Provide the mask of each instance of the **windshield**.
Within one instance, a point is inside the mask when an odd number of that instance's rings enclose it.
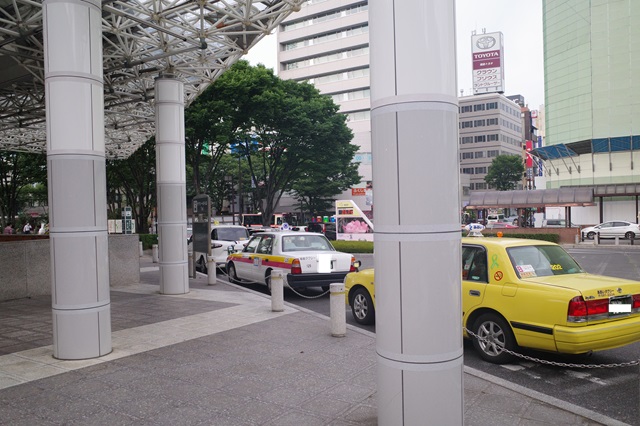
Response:
[[[508,248],[507,251],[513,266],[520,279],[542,276],[574,274],[584,272],[574,259],[560,246],[552,246],[542,245],[540,246],[525,246]]]
[[[247,229],[238,227],[236,228],[228,227],[230,228],[216,228],[212,230],[211,236],[212,240],[227,241],[235,241],[246,240],[250,237]]]
[[[335,251],[335,250],[329,241],[324,236],[318,235],[291,235],[282,237],[282,252],[303,251]]]

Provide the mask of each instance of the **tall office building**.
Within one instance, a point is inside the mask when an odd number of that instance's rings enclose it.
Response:
[[[363,178],[361,184],[338,197],[342,199],[353,199],[364,212],[371,211],[371,196],[367,197],[367,182],[372,183],[369,71],[368,1],[346,0],[310,0],[303,4],[300,12],[293,14],[281,24],[278,33],[278,74],[280,78],[311,82],[322,93],[332,96],[335,103],[340,106],[340,111],[347,115],[349,126],[355,135],[351,143],[359,146],[355,161],[360,162],[359,173]]]
[[[603,0],[599,1],[567,0],[543,0],[545,79],[546,147],[537,150],[540,157],[545,160],[547,188],[567,186],[593,186],[595,198],[600,200],[599,210],[580,223],[590,223],[610,219],[636,220],[640,188],[640,157],[640,81],[636,75],[640,65],[640,2],[636,0]]]
[[[460,169],[463,185],[468,181],[470,191],[478,190],[483,191],[490,189],[484,179],[493,159],[499,155],[513,155],[522,157],[523,153],[524,132],[521,114],[521,106],[498,92],[479,95],[459,97],[459,127]],[[463,198],[467,188],[463,188]],[[523,189],[521,184],[517,189]]]
[[[640,80],[636,77],[640,65],[640,2],[633,0],[587,2],[580,0],[543,0],[545,74],[546,144],[550,158],[548,183],[554,186],[640,182]],[[561,150],[567,150],[564,156]]]

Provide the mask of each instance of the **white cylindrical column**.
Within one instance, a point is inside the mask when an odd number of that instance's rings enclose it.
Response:
[[[139,257],[142,257],[143,255],[143,243],[141,240],[139,243]]]
[[[170,75],[160,75],[155,81],[156,145],[157,213],[160,277],[160,294],[184,294],[189,292],[187,248],[186,181],[184,134],[184,92],[182,82]]]
[[[158,244],[153,244],[152,247],[152,262],[154,263],[158,263],[159,261],[159,251]]]
[[[272,312],[284,312],[284,285],[283,281],[282,272],[275,270],[271,272],[270,280]]]
[[[74,360],[98,357],[112,352],[111,331],[105,163],[101,0],[44,0],[43,5],[43,25],[45,88],[47,131],[47,163],[48,173],[53,329],[53,356],[60,359]]]
[[[376,334],[378,361],[378,424],[382,426],[424,424],[463,425],[463,352],[461,320],[461,254],[459,216],[458,106],[456,90],[455,0],[377,0],[369,3],[373,180],[375,188],[375,228]]]
[[[213,257],[211,256],[207,256],[207,269],[208,281],[208,285],[212,285],[216,284],[216,280],[217,270],[216,263]]]
[[[331,335],[334,337],[344,337],[346,334],[346,317],[345,294],[345,288],[343,283],[332,283],[330,286],[330,308],[331,330]]]

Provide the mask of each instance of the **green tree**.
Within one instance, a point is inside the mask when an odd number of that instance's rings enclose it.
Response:
[[[127,205],[132,207],[137,233],[148,233],[148,220],[153,209],[156,205],[156,176],[155,169],[156,165],[155,140],[151,139],[140,147],[127,159],[107,161],[107,193],[109,213],[109,217],[113,219],[121,219],[121,208]]]
[[[9,222],[14,222],[15,218],[22,212],[23,208],[34,203],[45,204],[47,199],[47,178],[46,155],[17,152],[0,152],[0,224],[4,227]]]
[[[522,158],[516,155],[499,155],[493,160],[485,177],[485,182],[500,191],[512,190],[516,188],[517,183],[521,181],[525,171]]]
[[[210,132],[200,129],[196,133],[215,150],[226,150],[230,147],[246,163],[247,173],[243,178],[243,190],[249,194],[250,210],[263,212],[263,224],[267,225],[284,192],[293,190],[295,181],[313,178],[317,181],[336,180],[334,195],[359,180],[355,166],[350,164],[358,147],[350,144],[352,134],[345,121],[345,115],[338,113],[338,106],[327,96],[323,96],[310,84],[280,79],[262,65],[252,67],[245,61],[239,61],[213,84],[198,98],[200,111],[205,107],[208,113],[200,112],[199,117],[205,117],[213,128]],[[208,182],[219,180],[216,176],[221,156],[216,161],[211,154]],[[198,145],[192,144],[191,152],[193,156],[203,156],[202,151]],[[321,196],[328,196],[329,190],[325,188]],[[194,170],[199,168],[193,163]]]

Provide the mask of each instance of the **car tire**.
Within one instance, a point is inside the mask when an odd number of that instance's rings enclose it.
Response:
[[[353,316],[356,322],[363,325],[372,325],[375,321],[375,309],[371,298],[367,290],[363,288],[357,288],[350,300],[351,307]]]
[[[236,284],[240,282],[239,278],[238,280],[236,269],[234,264],[230,262],[227,266],[226,268],[228,273],[228,279],[230,283]]]
[[[198,261],[197,264],[201,265],[199,270],[204,274],[207,274],[208,272],[207,263],[205,258],[203,257],[205,256],[201,256]]]
[[[268,294],[271,294],[271,270],[267,270],[267,271],[265,274],[265,283],[267,287],[267,290]]]
[[[595,236],[595,232],[591,231],[589,232],[588,232],[586,236],[587,238],[588,239],[593,240]]]
[[[630,231],[625,233],[625,238],[628,239],[635,239],[635,233],[634,233]]]
[[[494,313],[485,313],[478,318],[474,323],[472,331],[481,338],[487,339],[487,341],[482,341],[476,337],[472,337],[474,347],[482,358],[490,363],[501,364],[507,363],[513,359],[513,355],[504,352],[503,349],[513,351],[516,346],[513,334],[509,326],[503,318]]]

